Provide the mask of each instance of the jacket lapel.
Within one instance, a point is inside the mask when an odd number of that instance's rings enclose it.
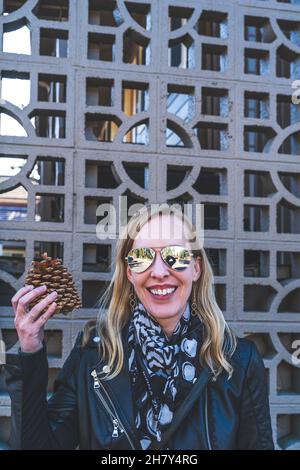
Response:
[[[139,440],[134,432],[135,428],[136,430],[132,396],[132,390],[128,364],[127,336],[129,324],[128,324],[123,328],[122,334],[124,353],[124,360],[121,372],[114,378],[107,381],[102,381],[102,384],[109,395],[115,407],[119,417],[135,445],[135,449],[142,449]],[[100,366],[103,367],[103,362]]]
[[[212,373],[208,366],[205,366],[201,371],[197,380],[189,393],[185,398],[179,407],[175,412],[170,426],[166,431],[161,442],[154,441],[150,447],[146,450],[161,450],[165,448],[169,440],[176,431],[184,419],[192,408],[196,400],[200,397],[204,390],[210,378]]]

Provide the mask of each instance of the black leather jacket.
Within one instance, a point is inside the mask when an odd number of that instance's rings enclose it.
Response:
[[[6,364],[6,380],[12,403],[12,423],[11,446],[16,449],[110,449],[141,449],[134,423],[131,384],[129,375],[125,335],[123,339],[125,356],[123,371],[111,381],[102,381],[104,363],[99,360],[95,329],[87,346],[81,347],[82,332],[77,338],[75,345],[66,361],[55,382],[53,396],[47,401],[47,360],[46,347],[35,353],[30,354],[20,353]],[[254,343],[245,339],[238,338],[237,348],[231,359],[234,369],[233,377],[228,381],[228,375],[222,372],[215,381],[208,368],[203,368],[198,379],[202,384],[202,390],[192,403],[187,399],[179,425],[168,441],[165,449],[177,450],[228,449],[273,449],[272,433],[264,365]],[[124,327],[123,335],[127,332]]]

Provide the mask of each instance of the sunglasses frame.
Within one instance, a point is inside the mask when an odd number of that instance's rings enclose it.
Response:
[[[161,252],[164,249],[174,247],[178,247],[182,249],[187,251],[191,257],[192,258],[194,257],[194,253],[190,250],[183,246],[179,245],[168,245],[166,246],[161,248],[152,249],[154,248],[148,247],[142,247],[137,249],[146,249],[154,251],[154,257],[150,265],[143,271],[139,272],[133,271],[128,262],[128,256],[131,251],[135,250],[136,249],[131,249],[128,253],[125,259],[127,262],[128,266],[131,270],[137,274],[139,274],[143,273],[152,266],[155,261],[156,257],[157,254],[156,249],[159,251],[161,258],[163,261],[167,266],[167,267],[173,271],[177,271],[177,270],[168,264],[163,258]],[[183,268],[184,269],[188,268],[189,265]]]

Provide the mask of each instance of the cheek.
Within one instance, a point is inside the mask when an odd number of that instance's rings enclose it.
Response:
[[[192,290],[192,277],[190,276],[186,276],[188,277],[183,277],[185,278],[181,280],[181,288],[179,294],[181,298],[185,301],[190,297]]]
[[[135,290],[139,290],[143,288],[143,287],[146,282],[147,278],[148,277],[144,275],[146,274],[139,273],[141,274],[133,274],[132,279],[132,283],[135,289]]]
[[[177,276],[177,279],[182,286],[182,287],[187,288],[191,286],[193,281],[193,275],[192,271],[187,271],[189,272],[183,273],[179,276]]]

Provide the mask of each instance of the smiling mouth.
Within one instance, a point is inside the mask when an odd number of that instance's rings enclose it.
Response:
[[[147,288],[147,289],[151,294],[157,298],[163,298],[170,297],[177,289],[177,287],[169,287],[171,288],[157,289]]]

